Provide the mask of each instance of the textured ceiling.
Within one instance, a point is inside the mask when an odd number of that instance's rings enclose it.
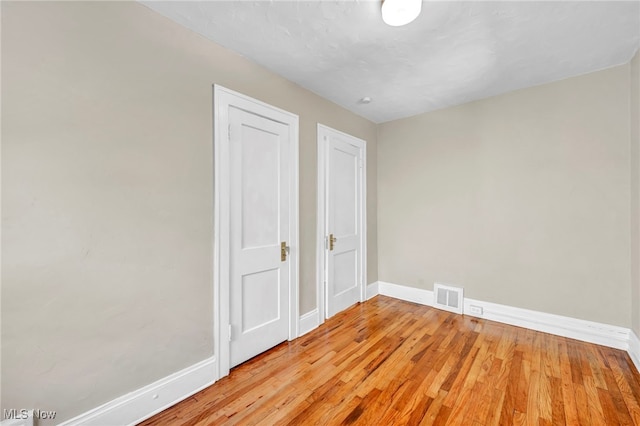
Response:
[[[165,2],[143,1],[148,7],[220,44],[245,56],[292,81],[374,122],[384,122],[594,71],[628,62],[640,44],[640,1],[616,2],[545,2],[488,2],[424,1],[421,16],[405,27],[390,27],[382,22],[379,1],[263,1]],[[372,97],[372,102],[366,105],[358,101],[364,97]]]

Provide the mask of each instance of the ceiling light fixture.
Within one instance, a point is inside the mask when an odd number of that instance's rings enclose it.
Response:
[[[422,0],[384,0],[381,8],[383,21],[390,26],[400,26],[408,24],[417,18],[421,12]]]

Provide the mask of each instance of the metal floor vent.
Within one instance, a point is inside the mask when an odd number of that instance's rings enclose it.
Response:
[[[456,313],[461,314],[463,313],[463,288],[454,287],[436,283],[434,285],[434,307]]]

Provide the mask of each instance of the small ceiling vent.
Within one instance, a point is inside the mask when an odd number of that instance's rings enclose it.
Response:
[[[463,288],[454,287],[436,283],[434,285],[434,307],[456,313],[462,314],[463,310]]]

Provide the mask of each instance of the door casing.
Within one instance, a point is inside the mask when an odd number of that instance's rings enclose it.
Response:
[[[318,173],[317,186],[317,247],[316,252],[317,278],[318,324],[324,323],[327,310],[325,297],[326,291],[327,270],[326,257],[328,228],[327,230],[328,205],[327,201],[328,181],[328,138],[332,134],[348,140],[352,144],[360,149],[362,157],[361,178],[362,185],[360,193],[361,200],[360,241],[360,254],[361,276],[359,293],[361,302],[366,301],[367,269],[367,247],[366,232],[367,228],[366,211],[366,172],[367,168],[366,153],[366,141],[318,123],[317,127]]]
[[[299,199],[298,195],[299,179],[299,131],[298,116],[260,101],[218,85],[213,85],[214,137],[214,187],[213,290],[213,305],[214,355],[217,367],[217,375],[216,380],[229,374],[230,366],[230,336],[229,332],[230,316],[230,226],[231,222],[230,207],[230,180],[229,121],[228,110],[232,106],[264,117],[288,125],[290,140],[289,154],[291,167],[289,191],[290,202],[289,221],[290,236],[289,247],[289,332],[288,340],[294,340],[298,335],[299,304],[298,299],[299,275]]]

